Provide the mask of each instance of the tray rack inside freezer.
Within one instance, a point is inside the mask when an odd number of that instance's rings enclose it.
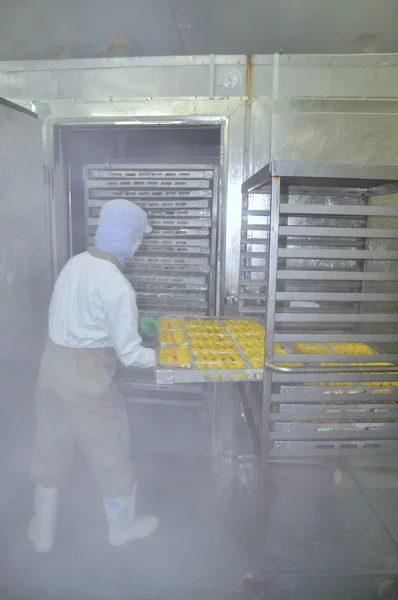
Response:
[[[130,279],[137,294],[138,308],[147,314],[157,315],[162,313],[208,315],[215,313],[216,291],[217,218],[218,186],[217,168],[213,165],[88,165],[84,167],[84,180],[87,226],[87,242],[93,244],[100,209],[106,201],[117,198],[126,198],[141,206],[148,214],[153,232],[145,237],[133,261],[126,266],[125,274]]]
[[[329,456],[387,453],[398,453],[398,310],[398,207],[392,194],[398,192],[398,167],[391,166],[303,163],[274,161],[243,183],[242,245],[239,308],[244,315],[265,314],[266,334],[265,370],[262,388],[246,386],[242,399],[261,463],[272,457]],[[282,356],[274,351],[278,344],[289,350]]]

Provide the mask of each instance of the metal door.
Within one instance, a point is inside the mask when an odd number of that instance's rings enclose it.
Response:
[[[24,361],[41,357],[38,349],[45,339],[50,277],[50,266],[47,205],[44,189],[41,124],[36,114],[20,106],[0,98],[0,309],[0,361],[13,360]]]

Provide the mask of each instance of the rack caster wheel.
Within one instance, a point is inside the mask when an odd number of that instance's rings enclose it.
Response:
[[[247,596],[249,598],[255,598],[259,599],[264,597],[266,591],[267,583],[267,579],[264,578],[260,579],[256,579],[251,575],[245,575],[241,580],[241,586],[243,591]]]
[[[381,600],[398,600],[398,579],[386,579],[379,583],[378,588],[378,594]]]

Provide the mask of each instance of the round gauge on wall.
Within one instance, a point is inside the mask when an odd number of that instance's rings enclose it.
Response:
[[[242,76],[239,70],[233,68],[229,68],[222,71],[219,82],[221,88],[227,91],[233,91],[241,87],[242,83]]]

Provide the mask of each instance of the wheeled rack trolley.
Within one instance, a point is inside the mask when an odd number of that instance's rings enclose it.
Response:
[[[348,164],[321,164],[273,161],[243,183],[242,251],[239,304],[244,315],[265,314],[265,366],[263,386],[246,386],[241,398],[258,457],[257,538],[257,567],[261,573],[261,551],[265,534],[268,468],[271,461],[330,457],[344,462],[348,456],[398,454],[398,201],[392,195],[398,191],[398,167]]]

